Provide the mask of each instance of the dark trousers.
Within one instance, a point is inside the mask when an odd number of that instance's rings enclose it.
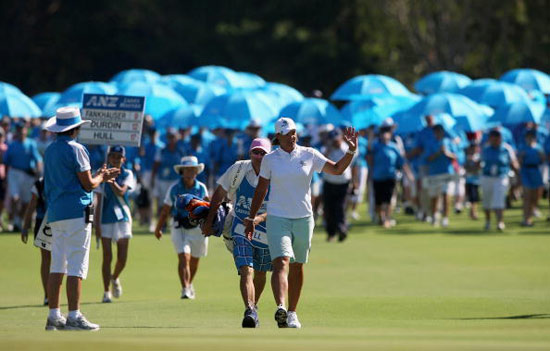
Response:
[[[341,236],[345,236],[348,230],[346,216],[345,217],[346,196],[348,192],[349,183],[341,184],[332,184],[325,181],[323,185],[323,202],[325,225],[326,230],[329,237],[333,237],[337,234]]]

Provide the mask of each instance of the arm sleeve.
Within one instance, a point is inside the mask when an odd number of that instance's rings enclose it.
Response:
[[[217,184],[221,186],[225,191],[229,191],[231,184],[232,181],[235,175],[238,168],[238,164],[236,163],[226,170],[226,172],[217,180]]]
[[[91,170],[90,161],[88,153],[82,145],[78,145],[74,147],[75,155],[75,166],[76,172],[83,172],[89,170]]]
[[[172,190],[175,185],[176,184],[174,184],[170,186],[167,191],[164,198],[164,204],[172,207],[173,203],[171,196]],[[160,194],[161,196],[163,195],[161,194]]]
[[[136,185],[136,180],[134,176],[132,171],[128,170],[126,171],[128,172],[126,177],[124,180],[123,185],[128,186],[128,189],[135,189]]]
[[[271,179],[271,165],[270,160],[271,158],[266,155],[262,160],[260,168],[260,171],[259,176],[266,179]]]
[[[328,159],[320,152],[318,150],[311,148],[313,155],[313,170],[316,172],[321,172],[324,166]],[[335,162],[338,161],[337,159]]]

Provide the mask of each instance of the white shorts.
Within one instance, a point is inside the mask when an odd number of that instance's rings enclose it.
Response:
[[[428,176],[423,178],[423,188],[427,190],[429,197],[433,198],[448,192],[449,183],[456,179],[454,174],[439,174],[437,175]]]
[[[112,241],[116,242],[121,239],[130,239],[132,236],[132,226],[131,222],[127,221],[118,222],[112,223],[101,224],[101,232],[102,238],[107,238],[112,239]]]
[[[155,188],[153,191],[153,197],[158,197],[162,201],[165,197],[168,190],[173,183],[177,181],[173,180],[157,180],[155,183]]]
[[[509,179],[507,176],[495,177],[482,176],[480,179],[480,183],[482,190],[482,198],[483,208],[487,210],[504,209],[505,207],[506,201],[505,201],[509,185]]]
[[[63,220],[50,223],[52,234],[52,244],[50,273],[61,273],[86,279],[88,271],[91,236],[91,223],[84,223],[84,215],[80,218]]]
[[[197,258],[207,256],[208,238],[203,236],[199,227],[193,228],[192,229],[176,228],[172,224],[171,231],[171,239],[175,250],[177,254],[185,253]]]
[[[35,178],[20,170],[12,168],[9,168],[7,176],[8,188],[8,198],[19,198],[24,203],[29,203],[32,197],[31,190],[33,187],[35,180]]]
[[[455,180],[450,182],[448,185],[447,193],[458,197],[462,197],[465,196],[465,186],[466,182],[464,177],[461,176],[460,178],[456,178]]]

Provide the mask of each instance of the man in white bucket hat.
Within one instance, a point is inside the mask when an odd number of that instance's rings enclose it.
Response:
[[[52,230],[51,270],[48,281],[49,313],[45,330],[98,330],[99,326],[89,322],[79,310],[79,304],[82,280],[87,276],[91,236],[91,224],[93,219],[92,190],[96,188],[103,182],[111,182],[121,171],[115,168],[108,169],[104,166],[92,176],[89,158],[86,148],[75,140],[82,124],[89,122],[81,119],[80,110],[75,107],[63,107],[56,110],[56,116],[49,119],[45,126],[47,130],[56,134],[56,139],[46,150],[44,160],[44,191],[48,210],[46,216]],[[65,274],[67,275],[67,293],[69,312],[67,319],[61,315],[59,301],[62,282]]]
[[[180,175],[180,179],[171,185],[165,195],[164,202],[155,231],[155,237],[160,240],[163,236],[162,229],[169,216],[172,215],[171,239],[178,257],[178,273],[182,289],[181,294],[181,299],[195,299],[195,293],[193,282],[199,263],[200,258],[207,256],[208,238],[201,236],[201,230],[198,226],[191,223],[188,218],[189,213],[184,209],[176,208],[176,201],[179,195],[190,194],[202,199],[208,200],[208,193],[206,185],[196,179],[197,175],[204,170],[204,164],[199,162],[196,156],[186,156],[181,159],[179,164],[172,166],[176,173]]]

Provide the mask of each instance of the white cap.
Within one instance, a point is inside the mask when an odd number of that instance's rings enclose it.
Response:
[[[393,127],[395,123],[394,124],[394,120],[390,117],[389,117],[385,119],[384,119],[380,126],[381,127]]]
[[[52,132],[58,133],[66,131],[86,123],[92,122],[89,120],[81,120],[80,109],[77,107],[62,107],[56,110],[56,116],[49,119],[46,123],[44,128]]]
[[[275,130],[276,134],[280,134],[284,135],[288,134],[291,130],[296,130],[296,125],[294,121],[290,118],[286,117],[281,117],[276,121],[275,126]]]

